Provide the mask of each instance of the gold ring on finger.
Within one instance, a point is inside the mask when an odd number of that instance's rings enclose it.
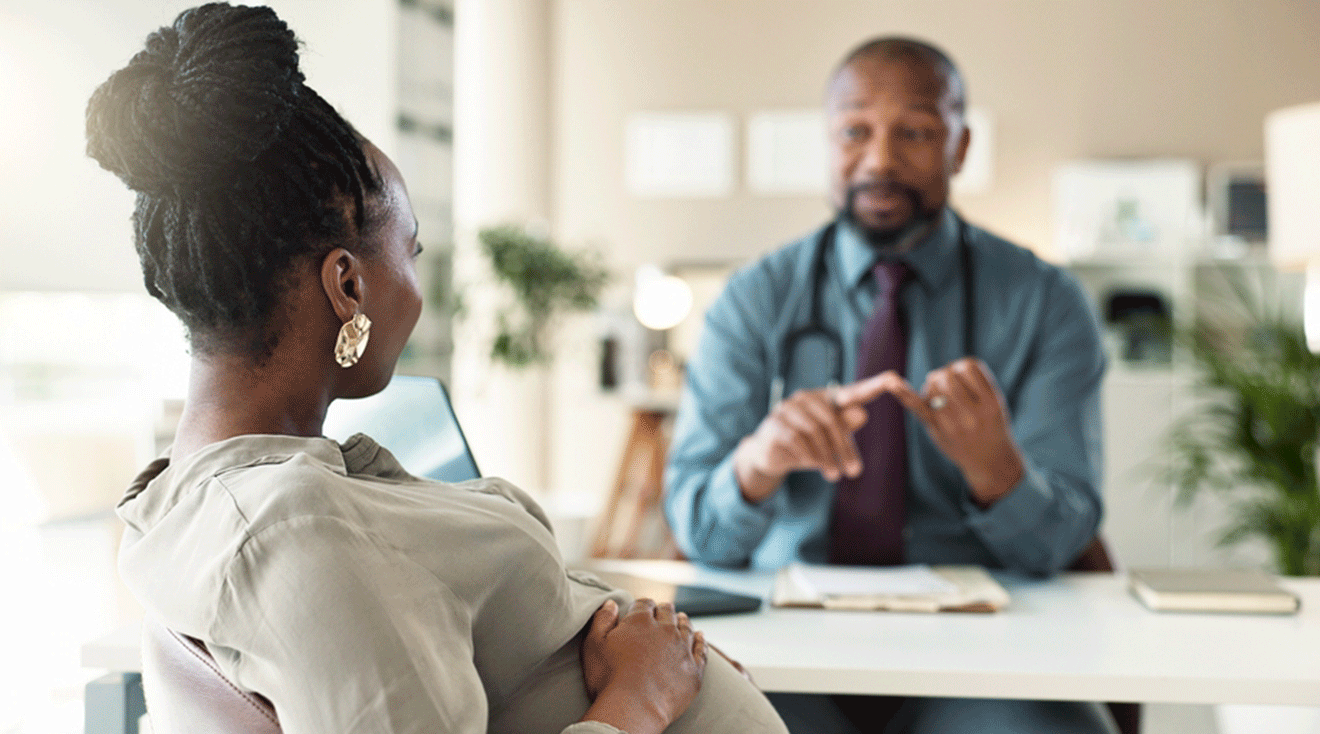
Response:
[[[943,395],[934,395],[929,400],[928,404],[931,409],[937,411],[945,407],[948,403],[948,398]]]

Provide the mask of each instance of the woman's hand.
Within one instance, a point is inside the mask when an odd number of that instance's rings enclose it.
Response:
[[[709,649],[702,634],[694,631],[686,614],[676,613],[671,603],[657,604],[649,599],[638,599],[621,617],[617,604],[608,600],[594,616],[582,647],[584,679],[593,704],[582,720],[601,721],[633,734],[658,734],[687,709],[699,691]]]

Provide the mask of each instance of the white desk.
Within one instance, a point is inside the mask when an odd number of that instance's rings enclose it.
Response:
[[[1014,599],[1008,609],[996,614],[904,614],[766,608],[755,614],[699,618],[697,624],[711,641],[748,667],[759,686],[768,691],[899,694],[903,695],[1193,703],[1234,703],[1320,705],[1320,579],[1285,579],[1283,583],[1303,597],[1302,613],[1284,617],[1151,613],[1126,592],[1125,578],[1107,575],[1072,574],[1044,582],[1006,576],[1000,578]],[[675,582],[695,582],[758,595],[768,594],[771,575],[714,571],[668,561],[609,561],[601,567]],[[137,632],[129,629],[83,646],[83,666],[137,671]]]
[[[711,641],[747,667],[760,687],[768,691],[899,694],[904,695],[1191,703],[1236,703],[1320,705],[1320,579],[1285,579],[1283,584],[1303,596],[1302,613],[1284,617],[1151,613],[1126,591],[1126,578],[1105,574],[1068,574],[1047,582],[1000,575],[1013,600],[1010,608],[995,614],[909,614],[765,608],[758,614],[702,618],[697,623]],[[609,567],[670,581],[702,583],[757,594],[767,594],[771,576],[712,571],[677,562],[609,563]]]

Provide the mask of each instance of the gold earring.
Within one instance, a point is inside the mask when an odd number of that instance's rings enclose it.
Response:
[[[353,318],[343,324],[339,332],[335,348],[335,358],[341,367],[348,368],[356,364],[363,354],[368,343],[371,321],[360,311],[355,314]]]

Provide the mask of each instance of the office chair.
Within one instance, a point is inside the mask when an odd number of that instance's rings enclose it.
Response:
[[[259,694],[239,688],[220,671],[213,657],[202,642],[168,629],[149,617],[143,623],[142,668],[143,685],[153,731],[157,734],[280,734],[282,730],[272,703]]]
[[[1066,570],[1073,572],[1115,573],[1117,569],[1103,537],[1098,535],[1086,546]],[[1139,703],[1123,702],[1111,702],[1106,704],[1121,734],[1140,734],[1141,707]]]

